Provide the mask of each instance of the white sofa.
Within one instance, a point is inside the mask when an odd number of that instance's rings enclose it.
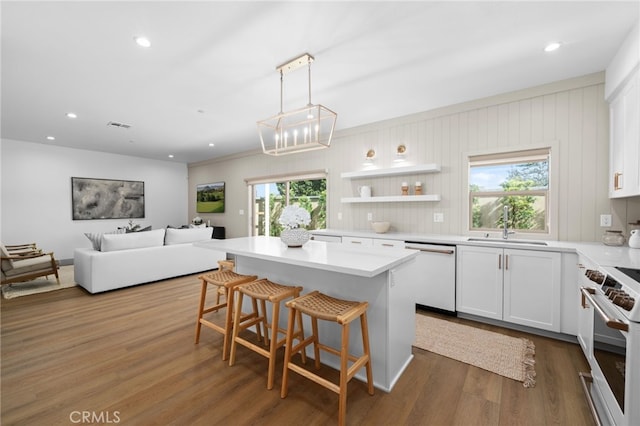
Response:
[[[214,269],[218,267],[217,261],[227,258],[225,252],[196,247],[193,243],[197,241],[210,240],[213,228],[172,229],[168,228],[135,233],[91,235],[90,239],[94,242],[94,248],[77,248],[74,252],[74,271],[76,283],[91,293],[97,293],[106,291]]]

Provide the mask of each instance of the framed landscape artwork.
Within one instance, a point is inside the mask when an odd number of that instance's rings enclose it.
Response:
[[[199,184],[197,185],[196,198],[196,213],[224,213],[225,209],[225,182],[215,182],[217,183]]]
[[[145,218],[144,187],[144,182],[138,181],[114,180],[72,177],[72,208],[73,220],[139,218]]]

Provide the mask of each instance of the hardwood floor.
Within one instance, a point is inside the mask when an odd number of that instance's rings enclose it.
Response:
[[[222,336],[212,330],[204,328],[199,346],[193,344],[199,285],[195,275],[91,296],[79,287],[1,301],[1,424],[6,425],[60,425],[81,423],[82,416],[93,422],[129,425],[210,425],[217,424],[250,425],[323,425],[337,423],[337,395],[295,374],[290,374],[289,396],[282,400],[279,395],[282,361],[278,362],[275,389],[266,391],[267,360],[242,346],[238,347],[236,366],[230,367],[221,358]],[[376,389],[375,396],[368,395],[364,384],[354,379],[349,385],[347,422],[355,425],[593,425],[578,378],[578,371],[588,371],[587,364],[578,345],[459,319],[454,320],[533,340],[536,346],[537,386],[528,390],[520,383],[423,350],[414,349],[415,357],[390,394]],[[329,378],[337,379],[336,371],[322,367]]]

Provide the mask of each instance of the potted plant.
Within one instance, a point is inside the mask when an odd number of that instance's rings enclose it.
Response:
[[[285,207],[280,216],[279,222],[284,228],[280,235],[281,240],[289,247],[300,247],[309,240],[310,236],[308,231],[301,226],[308,226],[311,220],[309,212],[305,209],[296,205],[290,205]]]

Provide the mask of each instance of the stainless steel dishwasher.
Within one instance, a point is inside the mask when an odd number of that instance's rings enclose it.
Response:
[[[412,266],[415,270],[416,281],[414,285],[415,303],[421,306],[455,313],[455,286],[456,252],[456,246],[435,245],[426,243],[405,241],[405,248],[419,250],[420,252]]]

